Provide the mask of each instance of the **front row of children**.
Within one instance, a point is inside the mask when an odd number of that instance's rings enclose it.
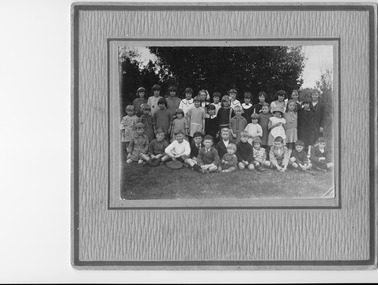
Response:
[[[153,165],[152,161],[157,161],[163,164],[169,160],[180,161],[189,166],[194,170],[204,173],[209,172],[231,172],[245,169],[261,171],[265,171],[265,168],[274,168],[281,172],[285,172],[288,166],[299,171],[303,171],[308,172],[311,168],[317,170],[325,172],[333,166],[326,147],[326,141],[322,136],[317,140],[317,144],[312,148],[310,158],[305,151],[303,141],[297,139],[294,150],[290,150],[285,146],[283,138],[279,136],[275,137],[273,146],[269,149],[269,159],[265,150],[261,145],[261,139],[257,136],[251,143],[247,140],[251,137],[247,131],[240,132],[240,140],[237,144],[230,142],[230,128],[223,128],[221,131],[221,140],[213,147],[214,141],[213,136],[207,135],[203,136],[202,132],[198,131],[193,134],[193,140],[191,144],[185,139],[185,130],[179,130],[175,131],[175,140],[170,144],[165,140],[165,132],[161,129],[156,129],[156,138],[150,142],[146,133],[144,124],[140,122],[135,125],[135,130],[134,135],[127,148],[127,163],[137,162],[141,164],[148,164]]]

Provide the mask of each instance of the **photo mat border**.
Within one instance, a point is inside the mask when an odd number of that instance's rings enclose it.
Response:
[[[296,265],[304,269],[303,266],[316,266],[321,269],[324,266],[334,266],[340,269],[349,269],[342,266],[371,266],[368,268],[376,268],[376,227],[375,222],[377,218],[376,209],[376,195],[375,191],[377,184],[375,177],[377,168],[376,152],[377,146],[376,138],[377,136],[377,110],[375,94],[377,90],[376,86],[377,78],[376,68],[377,64],[377,52],[374,48],[377,46],[376,31],[376,5],[326,5],[320,6],[311,4],[309,5],[290,5],[289,3],[284,6],[273,4],[274,5],[243,4],[229,5],[215,4],[216,6],[208,5],[204,7],[199,4],[200,7],[191,6],[192,4],[178,6],[165,4],[161,6],[147,6],[141,6],[139,2],[137,5],[127,5],[123,4],[117,5],[112,4],[108,5],[95,5],[89,6],[82,4],[73,4],[72,9],[72,76],[72,93],[71,97],[72,101],[72,133],[71,137],[72,145],[72,153],[71,157],[73,165],[71,187],[72,195],[72,207],[73,211],[72,220],[72,241],[73,247],[72,262],[73,266],[79,269],[102,267],[102,268],[115,269],[121,266],[126,266],[134,268],[140,268],[140,266],[156,266],[157,270],[160,266],[170,266],[174,267],[181,266],[235,266],[236,269],[240,266],[257,266],[261,267],[278,266],[289,266]],[[342,10],[351,11],[360,10],[369,11],[369,37],[370,41],[369,54],[369,58],[374,59],[370,61],[369,70],[370,78],[369,83],[370,96],[369,98],[371,103],[369,111],[369,129],[370,133],[369,142],[370,150],[373,154],[369,159],[370,169],[369,177],[370,183],[370,243],[370,260],[343,261],[301,261],[297,262],[293,261],[233,261],[205,262],[198,261],[192,262],[184,262],[176,261],[172,262],[162,261],[153,262],[101,261],[80,261],[78,256],[79,250],[79,186],[79,180],[78,176],[79,172],[79,147],[78,138],[80,124],[78,117],[79,110],[78,105],[78,61],[79,57],[78,50],[78,36],[79,32],[78,21],[78,12],[85,10],[89,11],[98,10],[130,10],[135,9],[158,10],[189,9],[213,10],[240,7],[244,9],[257,10],[319,10],[323,11],[332,10]]]

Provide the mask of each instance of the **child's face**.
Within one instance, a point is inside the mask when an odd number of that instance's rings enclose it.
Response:
[[[250,98],[244,98],[244,103],[247,105],[249,105],[251,100]]]
[[[158,105],[161,110],[163,110],[165,109],[165,104],[163,103],[159,104]]]
[[[139,92],[139,96],[140,98],[144,98],[145,94],[145,92]]]
[[[158,97],[160,94],[160,90],[154,90],[154,92],[153,92],[155,97]]]
[[[199,102],[201,101],[194,101],[194,104],[195,108],[199,108],[201,103]]]
[[[200,136],[196,137],[193,138],[193,139],[196,145],[197,145],[201,144],[202,140],[202,137]]]
[[[213,145],[213,141],[208,139],[207,139],[205,140],[204,141],[204,145],[206,149],[207,147],[207,149],[211,147]]]
[[[236,93],[232,93],[234,92],[230,93],[229,94],[229,95],[232,101],[234,101],[236,98]]]
[[[254,143],[254,148],[257,150],[259,150],[261,146],[260,143]]]
[[[282,102],[283,100],[284,102],[284,96],[282,95],[278,95],[278,101]]]
[[[319,94],[316,92],[315,92],[311,94],[311,97],[313,101],[318,101],[319,97]]]
[[[244,136],[240,136],[242,137],[240,138],[243,143],[246,143],[248,140],[248,136],[242,135]]]
[[[229,133],[228,131],[222,131],[221,134],[221,136],[224,141],[228,141],[229,139],[230,134]]]
[[[183,115],[182,113],[178,113],[177,112],[176,117],[180,119],[181,117],[182,119]]]
[[[161,141],[163,140],[165,136],[163,132],[161,133],[156,134],[156,140],[160,142]]]
[[[221,99],[217,96],[213,97],[213,102],[216,104],[218,104],[220,100]]]
[[[319,149],[325,149],[326,145],[326,143],[324,142],[319,142]]]
[[[236,116],[239,117],[242,115],[242,110],[240,108],[236,108],[238,109],[234,110]]]
[[[295,109],[295,105],[297,104],[293,103],[289,103],[288,108],[289,111],[294,111]]]
[[[201,101],[205,101],[206,99],[206,93],[204,92],[200,92],[199,94],[199,98]]]
[[[278,141],[274,141],[274,146],[280,148],[283,146],[283,143]]]
[[[269,107],[267,106],[263,106],[261,110],[262,110],[262,113],[267,114],[269,113]]]
[[[126,110],[127,115],[130,116],[134,115],[134,111],[132,110]]]
[[[234,154],[235,152],[234,148],[230,147],[227,148],[227,153],[230,154]]]
[[[252,118],[252,121],[251,119],[252,124],[257,124],[258,123],[258,119],[256,118]]]
[[[225,107],[229,107],[230,105],[230,101],[226,99],[224,100],[222,100],[224,108]]]
[[[185,95],[186,99],[189,100],[192,98],[192,93],[186,92]]]
[[[298,101],[299,95],[297,92],[293,92],[291,95],[291,98],[296,101]]]
[[[260,95],[258,98],[260,103],[264,103],[265,101],[265,96],[264,95]]]
[[[176,91],[169,91],[169,95],[172,97],[175,97],[176,95]]]
[[[184,135],[180,133],[175,136],[175,137],[178,142],[181,143],[183,142],[184,136]]]
[[[309,110],[310,105],[308,104],[310,103],[305,103],[304,102],[303,107],[305,110]]]
[[[300,152],[305,148],[301,145],[296,145],[295,148],[297,152]]]
[[[274,111],[274,116],[278,118],[282,117],[281,116],[281,112],[277,111],[275,113]]]
[[[215,109],[210,109],[209,108],[208,113],[210,116],[215,115]]]
[[[136,130],[136,132],[138,135],[142,135],[144,132],[144,128],[139,128],[139,126]]]

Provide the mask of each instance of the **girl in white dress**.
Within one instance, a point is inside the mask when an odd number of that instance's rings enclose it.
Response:
[[[273,145],[274,139],[275,138],[279,136],[283,138],[283,142],[285,146],[286,140],[286,135],[284,125],[285,127],[286,121],[283,117],[284,109],[285,108],[279,107],[274,108],[270,111],[273,113],[273,117],[269,118],[268,129],[270,132],[268,138],[268,145],[271,146]]]

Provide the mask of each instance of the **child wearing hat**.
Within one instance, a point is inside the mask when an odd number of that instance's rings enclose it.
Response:
[[[172,114],[166,109],[167,103],[166,99],[161,97],[158,101],[158,105],[159,109],[154,113],[152,117],[153,119],[153,129],[155,134],[156,134],[156,130],[160,128],[161,129],[163,130],[166,138],[169,138],[169,135],[171,130],[172,118]]]
[[[158,102],[159,99],[162,98],[161,93],[161,86],[157,84],[154,84],[151,89],[152,93],[153,96],[150,96],[147,101],[147,103],[151,108],[151,115],[152,115],[159,109]]]
[[[176,96],[177,88],[174,86],[170,86],[168,90],[169,94],[170,95],[166,98],[167,106],[167,110],[172,114],[170,115],[174,116],[175,112],[179,107],[181,100]]]
[[[188,123],[185,117],[184,116],[184,112],[182,109],[178,108],[175,113],[175,117],[172,122],[171,133],[171,142],[175,139],[173,134],[179,130],[184,130],[184,137],[187,141],[188,139],[187,137],[189,128]]]
[[[258,124],[259,116],[257,113],[253,113],[251,116],[251,123],[250,123],[245,127],[245,131],[249,134],[249,137],[248,142],[252,145],[253,140],[256,138],[261,138],[263,134],[263,132],[262,127]]]
[[[272,167],[275,167],[278,171],[283,172],[285,172],[287,168],[289,162],[290,156],[290,150],[284,145],[284,141],[282,137],[278,136],[279,137],[274,138],[274,145],[270,148],[270,152],[269,156]]]
[[[146,89],[143,87],[139,87],[137,90],[136,94],[137,98],[133,101],[133,105],[135,110],[135,114],[139,117],[142,113],[141,106],[142,104],[146,104],[147,103],[147,99],[145,97]]]
[[[141,105],[142,115],[139,117],[137,122],[140,122],[144,124],[145,128],[145,133],[147,134],[149,141],[152,141],[154,138],[153,123],[153,119],[151,115],[150,116],[151,108],[148,104],[143,104]]]
[[[311,152],[310,159],[313,164],[313,169],[321,171],[326,172],[332,168],[334,166],[331,160],[331,157],[329,152],[327,148],[327,143],[325,138],[323,137],[319,137],[316,142],[315,146],[311,149]]]
[[[286,135],[284,125],[285,127],[286,121],[283,117],[284,108],[280,107],[275,108],[270,111],[273,113],[273,117],[269,118],[268,129],[270,132],[268,136],[268,144],[269,146],[273,145],[274,139],[280,136],[283,140],[283,144],[285,144]]]
[[[249,136],[248,132],[244,131],[243,130],[240,134],[240,142],[236,145],[237,147],[236,155],[238,159],[238,166],[241,171],[247,167],[250,171],[254,169],[253,158],[253,149],[250,143],[248,143]]]
[[[227,147],[227,153],[223,155],[221,162],[221,164],[218,170],[222,172],[233,172],[237,170],[237,166],[238,160],[236,155],[235,154],[235,153],[237,149],[236,145],[233,143],[229,143]]]
[[[167,160],[166,153],[165,155],[165,150],[168,146],[169,145],[167,141],[165,139],[165,135],[163,130],[159,128],[159,129],[156,130],[156,139],[153,139],[149,144],[148,154],[150,159],[150,163],[154,166],[156,166],[160,163],[161,159]]]
[[[241,104],[240,101],[236,99],[237,95],[237,90],[235,89],[230,89],[228,92],[228,94],[230,98],[230,106],[234,111],[236,106],[240,106],[241,108]]]
[[[202,172],[202,173],[209,172],[214,172],[218,170],[218,168],[220,160],[217,150],[213,147],[213,137],[209,135],[206,135],[203,140],[204,145],[199,152],[197,158],[198,165],[200,169],[193,168]]]
[[[148,155],[147,154],[148,150],[149,142],[148,138],[144,131],[144,124],[142,123],[138,123],[134,126],[135,132],[135,133],[131,141],[127,150],[128,153],[126,163],[138,162],[140,164],[144,162],[142,161],[148,161],[149,159]]]
[[[179,105],[179,109],[182,109],[184,113],[184,115],[185,117],[187,113],[189,109],[190,109],[195,106],[194,105],[192,96],[193,94],[193,89],[191,88],[186,88],[184,91],[185,98],[181,100]]]
[[[304,142],[298,139],[295,143],[295,147],[293,151],[291,152],[291,156],[289,161],[289,165],[295,169],[296,169],[300,171],[306,171],[310,169],[311,169],[312,165],[308,159],[308,157],[305,151],[304,150]]]
[[[190,129],[189,135],[191,139],[192,140],[194,133],[198,131],[204,133],[205,123],[206,114],[205,109],[199,104],[201,104],[200,100],[197,95],[193,100],[194,106],[194,107],[188,110],[187,115],[189,123],[189,131]]]
[[[258,137],[254,139],[253,144],[253,156],[254,160],[253,163],[257,171],[264,171],[266,170],[262,167],[270,167],[271,165],[271,163],[267,158],[265,147],[264,149],[261,144],[262,142],[260,138]]]
[[[125,110],[127,115],[123,117],[120,124],[121,134],[121,140],[124,144],[124,149],[127,149],[131,140],[132,140],[133,128],[137,122],[138,118],[135,114],[134,111],[134,106],[132,105],[128,105]]]

